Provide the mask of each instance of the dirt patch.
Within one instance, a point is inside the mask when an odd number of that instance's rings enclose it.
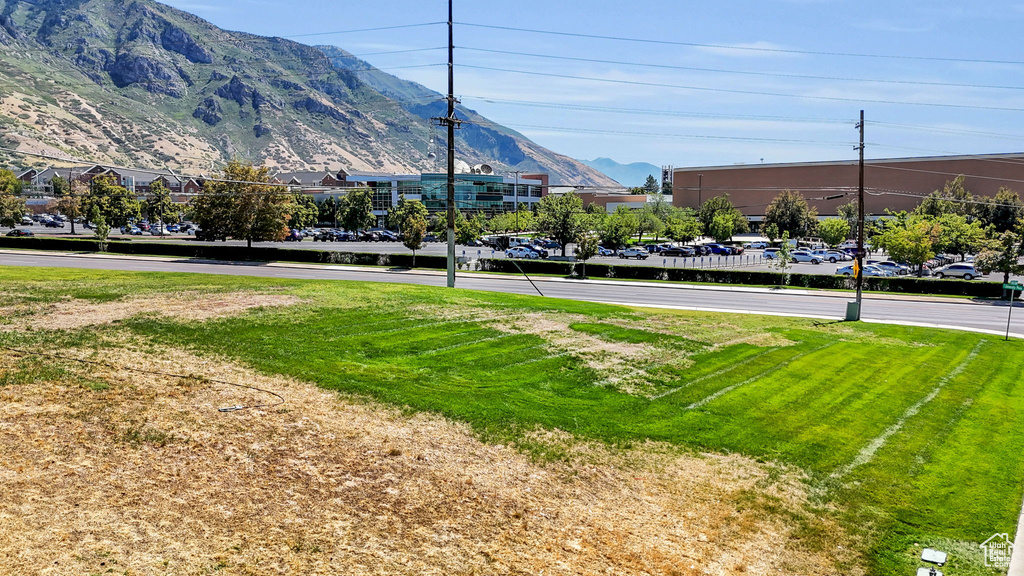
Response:
[[[573,441],[567,434],[539,431],[531,440],[563,446],[572,456],[542,465],[510,447],[481,444],[466,427],[425,414],[410,415],[368,403],[352,401],[304,383],[261,375],[221,360],[178,351],[113,345],[101,353],[69,349],[61,353],[161,371],[200,375],[272,389],[288,399],[277,408],[219,412],[216,408],[270,400],[258,392],[194,378],[174,378],[40,358],[0,357],[0,449],[0,479],[6,490],[0,506],[0,562],[7,572],[25,574],[79,574],[110,571],[137,574],[479,574],[836,574],[850,558],[834,544],[847,542],[836,526],[826,525],[829,545],[815,552],[803,547],[792,526],[794,515],[803,517],[807,499],[799,477],[738,456],[688,455],[654,444],[625,451]],[[744,505],[752,490],[773,500],[773,511]]]
[[[98,303],[74,299],[44,305],[38,308],[23,304],[4,308],[9,318],[22,317],[17,323],[0,326],[0,330],[39,329],[74,329],[93,325],[106,324],[145,313],[153,313],[188,320],[204,320],[235,315],[252,308],[297,305],[301,299],[290,295],[242,292],[219,294],[194,294],[190,293],[164,294]]]

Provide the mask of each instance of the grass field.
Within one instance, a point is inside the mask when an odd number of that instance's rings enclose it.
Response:
[[[154,347],[171,346],[235,359],[259,371],[312,382],[319,386],[466,423],[485,441],[512,444],[539,461],[560,461],[569,450],[564,442],[544,442],[537,431],[558,430],[581,442],[597,441],[625,451],[651,440],[688,450],[742,454],[766,463],[803,471],[816,514],[836,519],[852,536],[844,545],[856,547],[859,565],[870,575],[912,574],[922,547],[934,546],[951,552],[947,573],[962,575],[998,574],[983,566],[977,545],[995,533],[1015,533],[1024,480],[1024,395],[1020,367],[1024,365],[1024,344],[991,336],[919,328],[691,312],[663,312],[541,298],[393,285],[278,280],[190,275],[114,273],[41,269],[0,268],[0,345],[22,349],[76,347],[103,349],[115,336],[139,339]],[[294,298],[286,304],[255,308],[236,316],[191,319],[144,313],[58,331],[36,324],[32,330],[15,330],[57,306],[113,303],[174,292],[202,299],[241,290]],[[0,388],[33,379],[31,368],[25,367],[0,375]],[[802,536],[807,546],[835,546],[809,524]],[[751,504],[772,511],[770,498]]]

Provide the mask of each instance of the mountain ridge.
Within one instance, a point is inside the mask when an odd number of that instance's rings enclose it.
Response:
[[[609,158],[599,157],[593,160],[578,160],[583,164],[601,172],[621,184],[628,187],[638,187],[644,185],[646,178],[650,175],[660,180],[661,168],[652,164],[644,162],[636,162],[628,164],[622,164]]]
[[[223,30],[191,14],[150,0],[111,2],[104,0],[0,0],[0,132],[0,147],[100,163],[206,171],[234,157],[285,170],[330,169],[411,172],[438,170],[436,150],[447,144],[429,120],[444,108],[443,97],[423,86],[388,75],[338,48],[311,46],[285,39]],[[467,121],[456,137],[457,158],[470,164],[489,163],[497,169],[550,173],[553,182],[601,185],[611,182],[607,176],[574,160],[541,147],[520,134],[496,124],[462,106],[457,114]],[[16,154],[0,152],[0,162],[21,165],[38,164]]]

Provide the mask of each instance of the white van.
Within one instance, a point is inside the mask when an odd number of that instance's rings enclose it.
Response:
[[[509,237],[509,248],[520,246],[527,246],[531,244],[531,240],[529,238],[521,237]]]

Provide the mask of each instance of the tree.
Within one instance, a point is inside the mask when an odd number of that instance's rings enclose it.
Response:
[[[98,207],[107,224],[113,227],[123,227],[141,217],[141,206],[137,198],[125,188],[117,184],[111,175],[101,175],[93,178],[89,184],[89,191],[83,198],[82,209],[91,214],[93,205]]]
[[[586,230],[587,221],[584,214],[582,201],[578,195],[573,192],[560,195],[548,195],[542,198],[539,204],[539,216],[537,222],[537,227],[560,243],[562,247],[562,256],[565,256],[566,246],[576,241]]]
[[[405,232],[405,223],[414,216],[419,216],[423,221],[425,227],[428,216],[428,211],[421,201],[415,199],[411,200],[407,199],[404,194],[400,194],[398,202],[395,205],[388,213],[388,226],[401,232]]]
[[[1015,229],[1024,221],[1024,204],[1016,192],[1001,186],[995,197],[991,199],[991,203],[978,205],[976,209],[977,216],[985,227],[991,226],[997,233]]]
[[[647,204],[642,208],[635,211],[636,215],[636,227],[635,231],[638,236],[637,241],[641,243],[644,233],[650,233],[656,234],[656,240],[664,228],[664,224],[661,220]]]
[[[295,201],[284,186],[270,184],[267,167],[256,168],[252,164],[231,160],[218,178],[208,180],[201,194],[193,200],[193,218],[208,238],[224,238],[228,236],[246,240],[248,248],[255,241],[279,241],[284,239],[288,232],[287,222],[295,208]]]
[[[956,214],[964,216],[973,216],[971,201],[975,200],[973,195],[964,188],[964,176],[960,175],[953,180],[946,182],[941,191],[936,190],[923,199],[914,212],[916,215],[938,217],[944,214]]]
[[[788,272],[791,265],[792,256],[791,258],[792,247],[789,240],[789,236],[788,232],[783,232],[781,238],[781,243],[779,248],[776,252],[774,258],[771,263],[772,266],[780,270],[783,275],[780,284],[788,283]]]
[[[771,223],[764,226],[763,229],[764,234],[770,241],[774,243],[776,239],[780,237],[780,233],[777,224]]]
[[[732,238],[734,227],[734,221],[730,214],[722,212],[715,215],[709,228],[708,233],[716,242],[724,242]]]
[[[163,226],[165,222],[170,221],[177,220],[177,210],[170,198],[170,190],[165,186],[161,180],[155,180],[150,186],[150,191],[149,196],[143,203],[143,209],[150,219],[158,221],[160,225],[160,231],[163,232]]]
[[[775,224],[780,232],[788,232],[791,238],[798,238],[808,236],[815,227],[817,214],[816,210],[809,206],[801,193],[797,191],[785,190],[774,198],[766,210],[764,220],[765,224]]]
[[[660,187],[658,182],[654,175],[648,175],[643,186],[644,193],[651,194],[658,193]]]
[[[935,256],[934,247],[939,238],[940,227],[934,219],[920,216],[908,216],[904,213],[900,213],[887,222],[881,232],[872,237],[872,246],[885,249],[891,259],[900,262],[905,262],[918,268],[925,262]]]
[[[10,170],[0,169],[0,226],[13,228],[19,225],[26,212],[26,203],[20,196],[22,189],[22,184]]]
[[[425,215],[417,212],[410,212],[402,224],[403,244],[413,252],[413,259],[412,264],[415,268],[415,261],[416,251],[422,248],[427,224]]]
[[[678,243],[688,244],[694,241],[701,233],[701,225],[692,209],[685,208],[673,210],[668,217],[666,223],[666,234],[669,238]]]
[[[740,234],[749,231],[749,225],[746,219],[742,214],[732,203],[727,194],[710,198],[703,203],[699,209],[698,218],[702,224],[702,229],[704,233],[710,236],[710,228],[715,217],[719,213],[723,213],[729,215],[732,221],[732,234]]]
[[[347,193],[339,202],[338,217],[343,228],[348,231],[352,232],[373,227],[376,223],[376,217],[373,213],[372,204],[372,192],[368,189],[356,189]]]
[[[843,204],[837,207],[838,216],[847,222],[851,231],[857,229],[859,220],[859,209],[858,200],[855,199],[845,204]]]
[[[1001,232],[997,238],[986,241],[982,249],[977,256],[974,263],[977,269],[983,273],[999,272],[1003,273],[1003,284],[1008,283],[1010,275],[1024,275],[1024,264],[1021,264],[1021,259],[1024,255],[1024,246],[1021,235],[1015,231],[1008,231]]]
[[[292,194],[294,206],[293,211],[289,218],[288,225],[291,228],[307,228],[315,226],[318,221],[319,211],[316,203],[312,196],[300,193]]]
[[[52,182],[53,192],[56,199],[56,209],[70,220],[71,226],[71,234],[75,234],[75,220],[83,216],[84,212],[82,208],[82,196],[85,192],[83,183],[77,181],[72,185],[69,186],[67,182],[59,177],[55,177]]]
[[[985,237],[985,233],[978,221],[968,223],[967,217],[957,214],[944,214],[937,219],[939,230],[936,246],[939,251],[959,255],[962,261],[966,254],[975,253],[981,245]]]
[[[828,218],[818,223],[818,233],[824,242],[831,247],[835,247],[849,237],[850,231],[850,225],[845,219],[837,218]]]
[[[624,205],[619,205],[614,212],[601,217],[597,224],[598,237],[602,245],[614,249],[625,246],[637,225],[635,213]]]
[[[480,238],[482,234],[485,221],[485,217],[478,213],[469,219],[461,218],[461,224],[457,218],[456,237],[456,243],[462,245],[468,245],[472,242]]]
[[[594,234],[588,232],[583,234],[579,239],[577,243],[575,257],[583,263],[583,269],[582,278],[586,278],[586,262],[597,254],[598,246],[598,237]]]
[[[336,228],[338,225],[338,202],[334,196],[329,196],[318,204],[318,223],[332,225]]]
[[[91,208],[88,217],[89,221],[94,225],[93,234],[96,239],[102,243],[106,240],[109,234],[110,228],[105,219],[98,205],[94,204]]]

